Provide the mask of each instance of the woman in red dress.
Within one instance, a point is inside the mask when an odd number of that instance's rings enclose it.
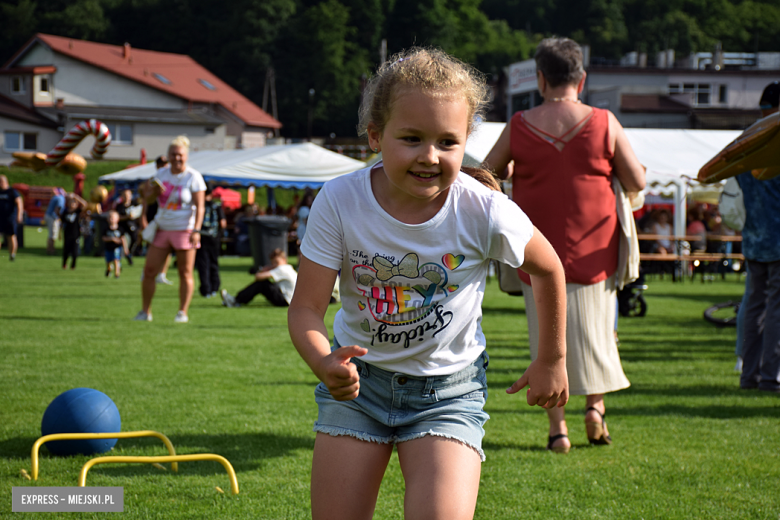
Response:
[[[588,438],[592,444],[610,444],[611,440],[604,421],[604,394],[626,388],[631,385],[623,372],[614,336],[616,285],[618,263],[619,223],[612,181],[615,174],[626,191],[641,191],[645,185],[645,170],[636,157],[619,122],[611,112],[582,104],[578,98],[583,89],[586,75],[582,63],[582,51],[577,43],[567,38],[550,38],[540,42],[535,54],[538,88],[544,102],[533,109],[515,114],[486,159],[487,166],[504,179],[512,178],[514,200],[554,247],[564,266],[567,284],[567,368],[571,395],[586,395],[585,419]],[[563,408],[547,409],[550,425],[547,448],[565,454],[571,446]],[[521,274],[525,298],[532,360],[538,350],[538,333],[535,329],[536,313],[530,279]]]

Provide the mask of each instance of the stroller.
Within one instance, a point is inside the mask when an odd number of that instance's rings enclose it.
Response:
[[[633,282],[624,286],[618,293],[618,311],[621,316],[626,317],[644,317],[647,311],[647,304],[643,296],[643,292],[649,288],[645,283],[645,278],[644,274],[640,269],[640,276]]]

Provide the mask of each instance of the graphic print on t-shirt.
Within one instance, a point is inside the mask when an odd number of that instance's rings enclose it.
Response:
[[[394,257],[375,255],[369,263],[368,256],[360,251],[352,251],[352,261],[356,264],[352,270],[353,279],[366,301],[357,301],[360,311],[368,310],[372,319],[367,317],[359,324],[366,333],[373,333],[372,343],[402,343],[406,349],[412,340],[424,341],[427,337],[434,336],[446,328],[452,320],[452,312],[445,310],[443,301],[459,288],[454,285],[448,285],[448,271],[455,271],[464,261],[464,255],[445,254],[441,260],[441,264],[431,262],[419,265],[418,254],[408,253],[397,263]],[[419,322],[415,328],[406,327]],[[390,329],[404,325],[403,329]]]
[[[163,187],[162,192],[159,198],[159,206],[167,210],[177,210],[182,209],[182,186],[173,184],[167,181],[162,182]]]

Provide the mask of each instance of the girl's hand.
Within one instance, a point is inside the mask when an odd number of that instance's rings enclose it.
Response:
[[[193,246],[193,247],[197,248],[200,244],[201,240],[201,236],[200,232],[196,231],[192,231],[190,238],[190,241]]]
[[[527,395],[527,402],[529,406],[537,405],[549,409],[555,406],[562,407],[568,402],[569,396],[567,372],[564,358],[553,363],[543,363],[537,358],[530,365],[520,379],[511,386],[506,392],[512,394],[519,392],[523,388],[528,386]]]
[[[350,358],[364,356],[369,350],[353,345],[338,348],[323,358],[320,363],[316,374],[336,400],[341,401],[354,400],[359,394],[360,378],[355,364],[350,363]]]

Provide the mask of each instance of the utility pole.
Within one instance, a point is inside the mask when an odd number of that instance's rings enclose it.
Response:
[[[277,102],[275,84],[275,72],[273,67],[269,67],[266,72],[264,87],[263,100],[262,109],[266,112],[268,112],[267,108],[269,93],[270,91],[272,115],[278,122]],[[279,137],[280,130],[277,128],[273,130],[275,137]]]
[[[313,111],[313,101],[315,93],[315,88],[310,88],[308,92],[309,96],[308,122],[308,129],[307,133],[308,137],[308,141],[311,142],[312,140]]]

